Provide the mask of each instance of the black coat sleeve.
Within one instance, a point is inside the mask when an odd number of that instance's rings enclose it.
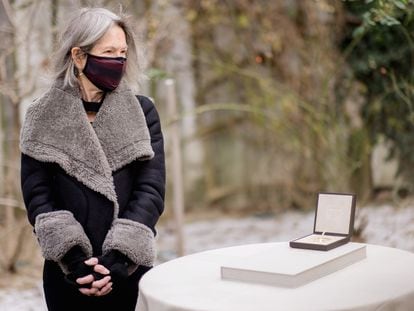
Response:
[[[27,211],[28,219],[33,227],[35,223],[36,216],[42,213],[52,212],[55,208],[55,204],[52,191],[53,177],[51,168],[52,164],[50,163],[41,162],[25,154],[21,154],[21,187],[24,201]]]
[[[125,210],[119,218],[125,218],[136,221],[149,227],[155,233],[154,227],[158,220],[164,209],[165,187],[166,172],[165,171],[165,165],[164,144],[159,115],[153,103],[149,98],[142,96],[138,96],[138,98],[143,110],[149,130],[151,138],[151,144],[155,155],[152,159],[144,161],[136,161],[134,187],[131,198]]]
[[[34,228],[44,258],[58,262],[65,273],[69,272],[66,266],[61,260],[69,249],[77,245],[81,248],[87,258],[92,255],[92,247],[89,240],[81,226],[70,212],[56,208],[53,191],[53,164],[39,161],[27,155],[21,154],[21,185],[23,197],[26,208],[29,221]]]

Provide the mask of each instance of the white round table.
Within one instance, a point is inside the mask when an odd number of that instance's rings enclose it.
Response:
[[[158,265],[145,274],[139,284],[140,290],[137,311],[154,311],[199,310],[211,311],[302,310],[409,310],[414,310],[414,253],[393,248],[372,245],[367,244],[366,253],[366,258],[340,270],[299,287],[295,288],[289,288],[226,280],[221,280],[220,269],[222,264],[232,258],[236,258],[243,254],[261,251],[269,246],[279,248],[281,252],[290,250],[287,242],[276,243],[254,244],[211,250],[186,256]]]

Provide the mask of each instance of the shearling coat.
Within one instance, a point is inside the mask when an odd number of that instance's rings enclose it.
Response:
[[[141,275],[153,264],[155,257],[154,237],[156,224],[164,208],[165,170],[163,139],[158,113],[152,102],[144,96],[135,96],[123,83],[114,91],[107,94],[93,124],[89,123],[82,105],[80,93],[77,87],[63,87],[62,81],[57,81],[46,93],[28,108],[21,133],[21,178],[22,190],[29,220],[33,226],[46,262],[44,274],[45,291],[48,296],[46,285],[50,283],[55,289],[65,285],[55,283],[63,282],[63,274],[69,272],[61,260],[68,250],[78,244],[88,256],[98,256],[115,249],[126,255],[135,264],[132,270],[137,269],[131,277],[133,283],[137,283]],[[52,291],[50,295],[58,295]]]

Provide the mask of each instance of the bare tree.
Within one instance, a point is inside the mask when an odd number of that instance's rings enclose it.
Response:
[[[26,218],[21,196],[19,172],[20,164],[19,138],[21,122],[21,111],[26,99],[32,95],[36,88],[38,69],[44,64],[38,61],[40,51],[33,47],[33,42],[40,36],[34,32],[34,24],[41,7],[44,3],[37,1],[27,2],[25,7],[19,3],[3,0],[0,4],[0,39],[3,43],[0,48],[0,86],[1,136],[0,189],[0,242],[2,246],[0,261],[1,267],[10,272],[16,272],[16,264],[20,254],[26,244],[34,240],[25,238],[30,231]],[[38,66],[33,66],[33,62],[37,62]]]

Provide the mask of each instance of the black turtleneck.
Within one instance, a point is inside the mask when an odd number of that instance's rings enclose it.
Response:
[[[89,102],[82,99],[83,105],[86,112],[98,112],[101,106],[102,101],[98,102]]]
[[[82,100],[83,105],[86,112],[93,112],[97,113],[98,112],[105,97],[105,94],[104,94],[99,102],[89,102],[83,99]]]

